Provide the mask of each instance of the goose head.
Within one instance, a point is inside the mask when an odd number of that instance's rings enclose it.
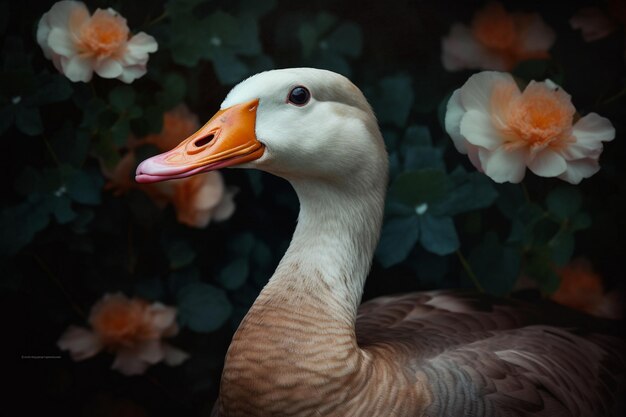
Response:
[[[386,184],[387,158],[382,137],[372,110],[360,90],[346,78],[330,71],[308,68],[294,68],[268,71],[254,75],[234,87],[223,102],[219,111],[199,130],[170,151],[145,160],[137,168],[136,181],[145,183],[181,178],[216,169],[227,167],[255,168],[280,176],[294,183],[301,179],[344,184],[360,183],[364,188],[376,183]]]

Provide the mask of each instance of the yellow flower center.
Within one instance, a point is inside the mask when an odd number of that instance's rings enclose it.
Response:
[[[129,30],[124,19],[108,12],[99,10],[93,16],[88,23],[83,26],[80,33],[80,38],[84,53],[101,57],[107,57],[116,54],[126,42],[129,34]]]

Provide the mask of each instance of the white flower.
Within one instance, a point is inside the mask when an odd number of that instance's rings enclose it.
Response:
[[[116,354],[112,367],[126,375],[134,375],[143,373],[151,365],[162,361],[171,366],[179,365],[188,358],[188,354],[162,341],[162,338],[174,336],[179,330],[175,320],[177,310],[157,302],[151,304],[144,300],[134,298],[130,299],[120,293],[107,294],[91,308],[89,319],[92,330],[71,325],[63,334],[57,343],[60,349],[69,351],[73,360],[78,361],[88,359],[104,349]]]
[[[87,8],[82,2],[65,0],[55,3],[49,11],[42,16],[37,29],[37,40],[47,58],[52,60],[55,67],[69,79],[74,82],[82,81],[87,82],[91,80],[94,71],[103,78],[116,78],[126,83],[130,83],[145,74],[148,54],[157,51],[158,45],[153,37],[141,32],[129,38],[129,29],[124,18],[111,8],[106,10],[98,9],[91,17]]]
[[[471,76],[461,88],[455,91],[448,102],[445,120],[445,127],[458,151],[467,155],[474,166],[499,183],[507,182],[518,183],[524,178],[526,166],[535,174],[544,177],[557,177],[574,185],[599,171],[598,159],[603,149],[602,141],[611,141],[615,136],[615,130],[609,120],[594,113],[589,114],[574,123],[575,109],[568,94],[551,81],[539,82],[532,81],[522,93],[509,73],[485,71]]]
[[[555,33],[543,20],[539,14],[535,13],[509,12],[498,2],[491,2],[476,12],[470,26],[460,23],[456,23],[452,25],[449,35],[442,39],[442,64],[447,71],[456,71],[467,69],[511,70],[521,61],[532,59],[543,59],[549,57],[548,51],[555,39]]]

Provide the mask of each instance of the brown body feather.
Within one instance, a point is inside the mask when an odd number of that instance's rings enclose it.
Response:
[[[539,306],[463,292],[426,292],[375,299],[360,306],[356,322],[356,346],[352,339],[350,329],[332,328],[313,306],[323,304],[323,294],[319,293],[311,299],[311,311],[300,306],[298,314],[290,309],[290,305],[255,307],[234,338],[222,384],[221,401],[230,407],[220,415],[216,407],[214,416],[400,416],[405,417],[508,416],[569,416],[594,417],[623,415],[624,344],[620,335],[612,334],[606,322],[550,305]],[[317,332],[302,332],[303,328],[318,328]],[[334,346],[332,354],[328,354],[326,346]],[[304,340],[293,340],[294,333]]]

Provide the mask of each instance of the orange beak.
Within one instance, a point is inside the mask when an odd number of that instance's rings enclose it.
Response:
[[[236,105],[217,112],[203,127],[186,139],[173,149],[145,160],[137,167],[136,176],[136,181],[140,183],[149,183],[185,177],[204,172],[240,164],[260,158],[264,152],[264,145],[257,140],[255,132],[256,114],[259,100],[255,99],[248,102]]]

